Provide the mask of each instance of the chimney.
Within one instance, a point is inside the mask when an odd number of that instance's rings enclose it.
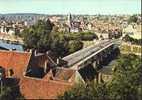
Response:
[[[9,51],[16,51],[16,48],[11,48],[13,49],[9,49]]]
[[[49,51],[47,51],[46,54],[49,55]]]
[[[37,56],[37,51],[35,49],[34,53],[34,56]]]
[[[44,68],[44,73],[48,72],[47,71],[47,65],[48,61],[46,60],[45,59]]]
[[[56,62],[58,66],[60,63],[61,57],[57,58],[57,61]]]
[[[12,48],[12,51],[15,51],[16,49],[17,48]]]
[[[56,60],[57,66],[59,63],[59,58],[57,58],[57,62]]]
[[[30,49],[29,52],[32,53],[32,49]]]

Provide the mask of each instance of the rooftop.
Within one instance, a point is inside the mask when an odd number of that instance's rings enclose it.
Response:
[[[47,62],[50,60],[46,59],[47,54],[45,57],[42,55],[35,56],[31,53],[26,52],[10,51],[0,50],[0,66],[2,66],[5,70],[7,74],[8,69],[12,69],[14,73],[12,74],[13,78],[18,79],[16,78],[20,79],[19,83],[19,88],[22,94],[27,99],[56,99],[58,95],[63,93],[68,89],[72,87],[74,83],[74,80],[75,70],[64,68],[55,67],[53,68],[48,65],[45,67],[49,68],[47,72],[46,73],[43,71],[44,74],[46,74],[42,77],[40,77],[42,78],[29,76],[25,73],[27,73],[27,68],[28,68],[33,65],[30,63],[34,63],[35,62],[31,62],[34,57],[36,57],[36,62],[38,62],[39,66],[34,66],[32,67],[43,68],[43,70],[45,66],[44,65],[47,60]],[[55,73],[54,71],[54,68],[56,69]],[[37,69],[36,71],[38,71]],[[34,74],[36,74],[35,72]],[[54,76],[54,72],[55,74]]]
[[[28,65],[31,55],[31,53],[21,52],[14,51],[10,51],[0,50],[0,66],[1,66],[6,69],[6,70],[10,68],[13,69],[14,73],[14,76],[18,77],[22,75],[23,73],[23,72]]]
[[[75,70],[64,68],[57,68],[57,71],[54,77],[55,80],[60,80],[69,81],[70,78],[74,75],[75,71]]]
[[[71,87],[71,84],[65,83],[66,82],[54,81],[49,81],[41,79],[30,78],[28,77],[23,77],[25,78],[21,79],[20,84],[20,89],[22,93],[25,97],[25,98],[32,99],[56,99],[58,95],[64,93],[64,91],[65,91]]]
[[[6,50],[13,50],[20,51],[24,51],[23,47],[22,46],[22,45],[17,44],[13,44],[5,42],[0,40],[0,48],[2,48]]]

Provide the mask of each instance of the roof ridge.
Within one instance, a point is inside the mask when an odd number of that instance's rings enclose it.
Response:
[[[0,50],[0,52],[8,52],[21,53],[22,54],[27,53],[32,54],[30,52],[20,51],[14,51],[4,50]]]

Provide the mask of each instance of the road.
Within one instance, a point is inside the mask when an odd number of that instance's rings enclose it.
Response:
[[[63,58],[63,60],[68,62],[68,64],[66,65],[71,66],[79,62],[92,54],[93,54],[101,49],[105,48],[106,46],[113,43],[115,41],[109,40],[101,40],[98,44],[90,46],[86,48],[82,49],[78,51]]]

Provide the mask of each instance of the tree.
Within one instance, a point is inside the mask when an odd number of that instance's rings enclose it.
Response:
[[[93,82],[89,83],[86,87],[86,85],[80,84],[77,85],[70,90],[66,92],[65,92],[63,96],[60,95],[58,98],[61,100],[108,100],[109,97],[107,97],[108,95],[106,84],[95,84]]]
[[[0,100],[13,100],[20,99],[24,99],[24,96],[20,93],[19,89],[19,85],[17,88],[16,86],[14,87],[5,85],[3,86],[2,87],[2,91],[0,91]]]
[[[139,94],[139,87],[141,84],[142,67],[141,62],[140,64],[141,59],[140,58],[136,56],[131,54],[131,55],[127,56],[129,55],[122,55],[120,59],[118,59],[116,67],[116,70],[113,75],[113,79],[110,85],[109,86],[110,93],[110,97],[114,99],[125,100],[137,100],[140,95]]]
[[[52,27],[53,27],[52,23],[48,20],[46,22],[41,20],[39,20],[37,24],[34,25],[29,28],[27,28],[24,30],[22,35],[24,39],[25,47],[29,49],[32,48],[30,49],[35,49],[39,51],[40,52],[46,52],[47,50],[51,50],[56,54],[58,55],[56,56],[62,56],[60,57],[66,56],[66,55],[74,52],[82,48],[83,46],[82,42],[78,40],[78,39],[80,35],[68,35],[65,33],[50,32],[52,31]],[[71,37],[72,36],[74,37]]]
[[[98,39],[97,35],[95,33],[89,32],[80,32],[78,33],[69,33],[65,34],[65,37],[69,40],[79,40],[88,41],[92,41],[94,39]]]
[[[84,44],[80,41],[76,39],[77,40],[73,40],[67,39],[65,33],[52,33],[50,36],[50,43],[49,41],[50,45],[50,49],[59,56],[61,56],[62,57],[72,53],[78,50],[82,49],[83,45]]]
[[[128,23],[133,23],[131,22],[136,23],[138,19],[137,15],[133,15],[129,17],[131,18],[128,19]]]
[[[52,33],[50,36],[50,43],[49,41],[50,45],[50,48],[53,52],[57,54],[57,56],[65,56],[67,53],[68,52],[67,49],[68,42],[65,38],[64,33]]]
[[[97,84],[93,82],[90,82],[90,83],[86,85],[88,86],[80,84],[79,85],[75,85],[75,87],[68,91],[63,94],[65,95],[59,96],[59,99],[66,100],[103,100],[141,100],[142,81],[142,69],[141,58],[138,57],[138,56],[130,54],[131,55],[121,55],[116,61],[117,63],[114,72],[113,71],[112,81],[111,81],[108,83],[101,83]]]
[[[69,53],[72,53],[81,49],[82,49],[83,45],[83,43],[81,41],[77,40],[73,40],[69,41],[68,45],[68,49]]]
[[[22,36],[24,40],[25,46],[27,48],[37,49],[39,51],[44,52],[49,49],[49,36],[52,30],[53,26],[53,24],[49,21],[51,20],[44,21],[40,20],[37,22],[38,23],[34,25],[29,28],[27,28],[23,31]]]
[[[3,86],[2,89],[3,91],[0,92],[0,99],[4,99],[9,98],[11,97],[10,92],[11,94],[12,90],[10,87],[7,87]]]
[[[89,40],[90,41],[94,39],[98,39],[98,37],[95,33],[89,32],[84,32],[80,33],[81,35],[81,40]]]
[[[123,37],[123,41],[127,42],[131,42],[132,44],[141,45],[142,43],[142,39],[137,39],[133,38],[128,35],[125,35],[125,37]]]

